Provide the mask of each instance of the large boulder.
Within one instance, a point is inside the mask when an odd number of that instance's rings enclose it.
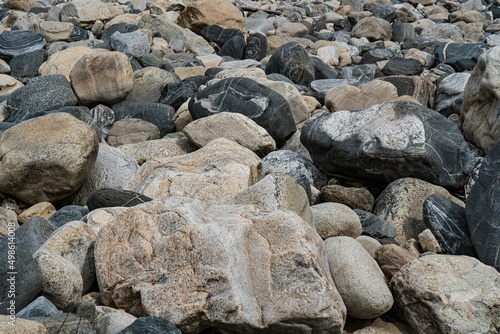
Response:
[[[307,51],[299,44],[294,42],[290,42],[283,45],[276,49],[266,65],[266,74],[278,73],[283,75],[295,83],[302,85],[308,85],[311,81],[315,80],[315,67],[311,60]]]
[[[130,208],[115,216],[99,233],[95,249],[97,276],[104,304],[122,308],[131,314],[155,316],[170,320],[184,333],[198,333],[207,327],[232,332],[246,332],[341,333],[345,317],[345,308],[328,272],[326,259],[321,239],[312,228],[293,212],[279,210],[263,214],[255,206],[208,206],[198,200],[171,198],[163,202],[155,201]]]
[[[55,113],[25,121],[5,131],[0,138],[0,192],[10,194],[29,204],[34,204],[44,201],[52,202],[64,199],[76,191],[83,183],[88,176],[95,162],[98,151],[98,139],[96,134],[90,126],[85,123],[66,113]]]
[[[301,135],[301,141],[310,153],[314,162],[326,172],[334,174],[343,174],[353,177],[385,182],[405,177],[415,177],[439,185],[451,188],[462,188],[467,181],[474,157],[467,143],[454,123],[436,112],[414,103],[398,101],[398,102],[380,104],[361,111],[341,111],[325,114],[310,122],[304,129]]]

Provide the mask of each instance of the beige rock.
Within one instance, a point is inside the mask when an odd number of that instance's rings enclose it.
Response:
[[[130,101],[145,102],[158,103],[161,96],[161,93],[166,84],[171,83],[180,82],[180,78],[176,75],[160,68],[150,66],[134,72],[133,87],[126,97],[126,100]]]
[[[47,334],[47,331],[43,324],[36,321],[25,319],[19,318],[15,318],[14,317],[15,321],[11,323],[15,325],[8,324],[13,320],[10,316],[0,315],[0,332],[4,333],[17,334]]]
[[[450,14],[449,17],[450,22],[454,22],[461,21],[468,23],[473,23],[477,22],[482,23],[486,23],[487,21],[486,17],[480,12],[476,10],[460,10]]]
[[[134,118],[125,118],[114,123],[109,132],[106,140],[109,145],[116,147],[121,145],[137,143],[149,140],[160,139],[160,131],[157,126],[142,119]]]
[[[164,139],[151,140],[133,144],[122,145],[117,148],[135,159],[140,165],[149,160],[168,158],[182,155],[196,151],[197,147],[187,138],[162,138]]]
[[[55,113],[25,121],[5,131],[0,138],[0,154],[2,158],[0,164],[0,192],[10,194],[29,204],[33,204],[44,201],[52,202],[66,198],[77,190],[88,176],[96,159],[98,148],[98,138],[93,129],[85,123],[66,113]]]
[[[19,214],[17,218],[20,224],[24,223],[33,217],[38,216],[47,219],[55,213],[56,211],[55,207],[50,203],[48,202],[40,202],[30,207]]]
[[[113,334],[117,334],[125,328],[133,323],[137,318],[137,317],[122,311],[115,312],[111,312],[104,315],[97,323],[95,327],[97,332],[100,333]]]
[[[377,318],[370,326],[355,331],[351,334],[411,334],[411,332],[406,326],[401,323],[385,322],[381,318]]]
[[[177,132],[178,131],[182,131],[186,125],[193,121],[193,119],[189,111],[188,105],[190,100],[189,98],[188,100],[179,107],[174,116],[174,120]]]
[[[396,301],[397,309],[404,314],[406,320],[414,333],[422,334],[427,333],[495,333],[500,324],[500,274],[492,267],[484,265],[477,259],[465,256],[435,255],[428,255],[420,258],[403,267],[392,279],[391,286]]]
[[[310,115],[317,109],[321,108],[321,105],[317,99],[311,96],[303,96],[303,99],[307,107],[308,111],[308,115]]]
[[[233,141],[249,149],[261,157],[265,156],[270,152],[276,150],[276,144],[274,140],[267,131],[252,120],[241,114],[237,113],[222,112],[214,115],[196,120],[184,127],[183,132],[189,140],[199,147],[203,147],[213,140],[219,138],[225,138]]]
[[[309,33],[307,28],[304,24],[297,22],[287,22],[282,25],[275,30],[275,34],[281,35],[285,35],[293,37],[302,37],[308,34]]]
[[[222,57],[219,56],[215,54],[209,54],[211,55],[199,56],[195,57],[202,62],[204,64],[205,68],[209,68],[216,67],[222,62]]]
[[[151,53],[155,53],[160,52],[164,54],[166,54],[170,51],[168,42],[164,39],[161,37],[154,37],[151,46]]]
[[[111,19],[119,15],[124,13],[123,8],[117,3],[112,3],[102,2],[98,0],[74,0],[70,3],[76,10],[76,15],[61,15],[61,21],[69,21],[76,19],[80,26],[85,27],[91,27],[94,22],[98,20],[102,21],[106,21]],[[73,14],[73,11],[68,11],[72,14]],[[64,6],[63,9],[64,12]]]
[[[212,141],[204,147],[192,153],[181,156],[146,162],[138,171],[128,184],[126,189],[136,191],[152,198],[163,199],[173,196],[196,198],[210,204],[218,203],[233,196],[257,182],[260,177],[261,161],[252,151],[224,138],[220,138]]]
[[[361,85],[357,87],[348,85],[330,89],[326,94],[325,99],[325,104],[330,111],[349,110],[361,110],[366,109],[376,104],[393,101],[398,98],[397,88],[390,83],[379,80],[374,80],[366,84]]]
[[[370,255],[355,239],[343,236],[329,238],[324,241],[325,248],[328,260],[330,270],[336,286],[346,306],[348,316],[363,319],[371,319],[377,317],[390,310],[394,302],[391,292],[385,282],[384,275],[373,258]]]
[[[268,37],[268,44],[270,52],[270,54],[272,54],[281,46],[290,42],[295,42],[302,46],[307,51],[311,49],[312,49],[314,43],[310,40],[305,38],[294,37],[283,35],[273,35]]]
[[[66,41],[70,38],[73,28],[73,24],[68,22],[46,21],[42,21],[38,27],[38,32],[50,43],[57,41]]]
[[[3,2],[6,8],[19,10],[27,12],[33,7],[37,7],[36,3],[34,1],[26,0],[5,0]]]
[[[376,251],[381,245],[381,243],[377,240],[371,237],[365,235],[361,235],[356,238],[356,239],[370,255],[371,257],[375,259],[376,257]]]
[[[417,258],[416,256],[411,253],[407,250],[397,245],[391,244],[387,244],[381,246],[376,249],[375,254],[375,259],[383,271],[386,276],[389,280],[393,277],[393,275],[399,271],[401,267],[411,262]]]
[[[5,74],[0,74],[0,96],[8,95],[10,94],[17,89],[22,87],[25,85],[21,83],[21,82],[10,76]]]
[[[11,232],[15,231],[19,226],[16,212],[12,210],[6,208],[0,207],[0,236],[4,237],[8,235],[10,231]]]
[[[132,24],[136,24],[137,25],[141,19],[142,16],[138,14],[129,13],[125,13],[116,16],[111,19],[106,21],[104,27],[102,28],[106,29],[115,24],[122,23]],[[97,22],[101,20],[96,21]]]
[[[500,84],[499,80],[500,66],[500,47],[494,47],[481,55],[477,64],[471,74],[471,76],[466,84],[461,112],[461,118],[463,125],[463,130],[465,138],[474,143],[486,152],[490,151],[494,144],[500,141],[500,117],[499,90]]]
[[[421,232],[418,236],[418,239],[421,246],[424,252],[444,253],[439,243],[435,237],[429,229],[425,229],[425,230]]]
[[[90,107],[92,107],[100,103],[105,104],[111,104],[125,98],[132,89],[134,85],[134,77],[131,65],[127,56],[120,52],[100,52],[85,55],[76,62],[70,73],[70,79],[73,89],[79,100],[80,104]]]
[[[69,82],[70,80],[70,73],[73,68],[78,61],[84,56],[96,52],[106,52],[104,51],[98,51],[90,48],[86,46],[74,46],[57,52],[49,56],[49,58],[40,66],[39,71],[39,75],[58,74],[63,74]]]
[[[356,213],[348,207],[342,204],[336,203],[322,203],[311,206],[312,219],[313,225],[320,236],[324,239],[336,236],[347,236],[355,238],[361,235],[362,231],[360,220]]]
[[[192,67],[177,67],[174,69],[174,73],[182,80],[189,77],[193,76],[202,75],[206,72],[206,68],[203,66],[194,66]]]
[[[124,207],[108,207],[96,209],[87,214],[82,220],[84,222],[91,228],[93,232],[97,235],[102,228],[109,223],[113,221],[114,217],[122,212],[127,208]]]
[[[362,19],[357,23],[356,23],[352,29],[352,37],[359,38],[364,37],[371,41],[384,40],[391,40],[392,36],[392,28],[389,22],[383,19],[371,16]]]
[[[333,67],[339,64],[339,53],[337,47],[333,46],[325,46],[327,47],[322,47],[317,50],[317,56],[324,62],[328,65]]]
[[[197,200],[171,198],[163,202],[155,201],[127,209],[102,229],[96,243],[95,254],[97,274],[104,305],[114,305],[134,315],[158,316],[171,320],[184,334],[198,333],[205,327],[221,328],[233,332],[247,332],[267,330],[274,332],[324,332],[341,334],[345,316],[345,309],[328,272],[322,242],[312,228],[293,212],[279,211],[263,214],[255,206],[208,206]]]
[[[375,203],[373,213],[384,219],[396,227],[396,235],[395,239],[400,245],[404,245],[408,239],[417,238],[419,233],[426,229],[423,219],[423,202],[430,196],[434,194],[439,194],[451,199],[458,204],[463,206],[460,200],[455,198],[444,188],[419,179],[411,178],[403,178],[395,181],[388,185],[386,189],[380,194]]]
[[[247,77],[252,79],[257,78],[262,78],[266,79],[266,75],[264,71],[262,69],[258,68],[242,68],[240,69],[231,69],[223,70],[217,73],[214,78],[217,79],[224,79],[232,77]]]
[[[370,212],[372,211],[375,200],[372,194],[366,189],[362,188],[350,187],[346,187],[338,185],[327,185],[321,189],[321,195],[324,200],[329,202],[340,203],[346,205],[352,209],[359,209]]]
[[[198,33],[205,27],[211,25],[218,25],[224,28],[233,28],[241,30],[243,29],[244,21],[243,13],[238,8],[227,1],[223,0],[199,0],[189,4],[181,13],[177,20],[178,24],[183,27],[188,28]]]

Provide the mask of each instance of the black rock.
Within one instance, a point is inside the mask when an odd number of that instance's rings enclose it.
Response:
[[[325,32],[321,32],[316,35],[316,38],[319,40],[333,41],[335,39],[335,35],[334,32],[328,31],[323,31]]]
[[[354,211],[358,216],[360,220],[362,227],[362,234],[369,236],[376,239],[394,239],[396,235],[396,230],[394,226],[390,223],[383,219],[369,212],[362,210],[358,209],[354,209]]]
[[[27,30],[14,30],[10,31],[4,31],[0,36],[0,55],[2,56],[13,57],[21,55],[25,53],[36,51],[44,48],[46,41],[43,36],[35,32]]]
[[[500,6],[494,4],[490,6],[489,9],[492,13],[494,19],[500,18]]]
[[[222,112],[236,112],[244,115],[251,119],[268,131],[270,135],[274,138],[278,146],[282,145],[297,129],[288,102],[277,92],[250,79],[241,77],[224,79],[204,89],[196,94],[189,102],[189,111],[194,120]]]
[[[205,72],[205,76],[206,76],[210,79],[211,79],[215,78],[216,74],[224,70],[223,68],[217,67],[211,67],[213,68],[208,68]]]
[[[61,314],[60,312],[54,304],[49,300],[43,296],[40,296],[16,314],[16,317],[21,318],[27,319],[37,317],[48,317]]]
[[[436,45],[434,51],[434,55],[437,59],[439,63],[445,63],[451,65],[456,71],[472,70],[480,56],[489,47],[484,43],[447,43],[441,42]]]
[[[68,205],[61,208],[54,213],[48,220],[55,228],[58,228],[69,222],[74,221],[80,221],[89,211],[87,207],[76,205]]]
[[[259,61],[267,56],[268,50],[268,44],[267,37],[263,33],[258,32],[248,35],[247,42],[244,59],[253,59]]]
[[[177,66],[179,67],[193,67],[204,66],[203,62],[198,59],[194,58],[193,59],[189,59],[182,62]]]
[[[98,38],[100,38],[104,43],[109,44],[111,35],[115,33],[116,32],[124,33],[136,31],[138,28],[138,26],[134,24],[122,23],[117,23],[115,24],[114,24],[102,31],[98,34]]]
[[[477,258],[477,254],[472,243],[466,219],[466,210],[462,207],[445,197],[438,194],[433,194],[424,201],[423,208],[423,219],[426,226],[433,234],[445,252],[454,255],[465,255]]]
[[[12,234],[7,237],[0,238],[0,255],[1,259],[0,270],[0,295],[2,296],[0,300],[0,314],[9,314],[10,310],[7,309],[10,305],[9,291],[11,291],[11,283],[8,279],[14,278],[15,308],[19,310],[25,307],[31,302],[40,294],[43,277],[38,265],[32,256],[35,252],[50,236],[55,228],[42,217],[34,217],[23,224]],[[15,240],[15,262],[9,262],[8,253],[9,249],[12,250],[11,242]],[[13,235],[15,239],[8,239],[12,237]]]
[[[108,207],[131,207],[154,200],[144,195],[131,191],[124,190],[120,190],[108,188],[102,188],[93,192],[87,201],[87,205],[89,212],[99,208]]]
[[[395,20],[392,24],[392,40],[396,42],[402,43],[408,38],[414,38],[415,36],[415,30],[414,26],[409,23],[405,22],[400,22],[399,20]]]
[[[396,9],[394,6],[390,5],[380,5],[372,7],[369,11],[375,16],[375,17],[383,19],[391,23],[393,22],[396,17]]]
[[[375,64],[379,62],[384,60],[388,60],[397,56],[394,52],[388,49],[384,48],[375,48],[365,52],[362,56],[362,58],[360,64]]]
[[[118,334],[135,334],[139,333],[144,334],[182,334],[182,332],[171,322],[165,319],[157,317],[140,317],[134,321],[131,325],[120,331]]]
[[[88,31],[78,26],[74,26],[70,37],[68,40],[68,42],[74,42],[78,41],[87,40],[89,39],[89,36]]]
[[[188,81],[187,82],[171,83],[166,84],[162,92],[159,102],[168,105],[172,107],[176,110],[184,103],[190,98],[196,94],[198,90],[196,83]]]
[[[385,75],[389,76],[394,75],[402,75],[406,76],[419,75],[423,70],[423,66],[418,60],[409,58],[391,58],[386,64],[383,68],[382,71]]]
[[[155,54],[150,53],[145,55],[138,58],[137,59],[137,60],[142,67],[155,67],[163,69],[168,61],[165,60],[161,57]]]
[[[159,103],[136,102],[130,101],[123,101],[113,105],[111,108],[114,112],[116,121],[129,117],[142,119],[155,125],[159,128],[161,137],[165,136],[168,133],[175,132],[175,123],[173,122],[173,118],[175,111],[172,107],[165,104]]]
[[[409,37],[407,38],[406,38],[401,46],[402,51],[403,50],[408,50],[414,48],[428,53],[433,54],[435,47],[438,42],[436,40],[432,39],[428,39],[420,37]]]
[[[241,31],[237,29],[231,28],[225,29],[220,26],[216,25],[211,25],[202,29],[200,33],[203,38],[210,42],[214,42],[221,46],[222,46],[231,39],[235,37],[239,37],[243,38],[244,37]]]
[[[7,100],[7,106],[10,116],[4,121],[18,123],[27,118],[32,114],[43,111],[59,109],[64,106],[73,106],[77,105],[77,98],[72,89],[67,79],[62,74],[54,74],[35,77],[30,80],[27,85],[16,90],[10,94]]]
[[[245,55],[245,51],[246,45],[244,38],[240,36],[236,36],[227,41],[218,52],[218,55],[222,57],[224,56],[228,56],[238,60],[244,59]]]
[[[435,111],[413,103],[398,101],[390,103],[383,103],[361,111],[341,111],[322,115],[310,122],[302,131],[301,141],[310,153],[314,163],[326,173],[345,175],[351,177],[373,181],[386,182],[405,177],[415,177],[439,185],[455,189],[463,188],[468,179],[468,175],[475,159],[475,155],[470,149],[461,132],[454,123]]]
[[[482,262],[495,268],[500,272],[500,203],[499,199],[500,179],[500,142],[498,142],[485,157],[482,162],[479,171],[479,177],[475,184],[473,185],[468,197],[466,207],[466,217],[472,241],[477,252],[479,258]]]
[[[0,122],[0,136],[8,129],[16,125],[16,123],[8,122]]]
[[[194,83],[197,90],[201,85],[205,85],[210,79],[209,77],[202,75],[196,75],[198,76],[193,76],[185,78],[185,79],[181,81],[185,83],[189,82]]]
[[[32,52],[25,53],[21,55],[16,56],[12,58],[9,64],[11,68],[11,73],[10,75],[18,79],[23,78],[31,78],[37,76],[39,68],[43,62],[47,60],[47,54],[44,49],[40,49]]]
[[[297,84],[304,85],[308,85],[311,81],[315,80],[315,68],[306,50],[296,42],[290,42],[279,47],[272,55],[266,67],[266,74],[277,73],[284,75]]]
[[[383,74],[378,66],[374,64],[364,64],[362,65],[354,65],[342,68],[341,75],[343,79],[350,80],[355,80],[361,83],[366,83],[370,82],[376,78],[383,76]]]
[[[130,60],[130,64],[132,68],[133,73],[134,72],[142,69],[143,67],[139,61],[135,57],[131,57]]]
[[[314,66],[315,72],[315,80],[326,79],[337,79],[339,76],[337,72],[331,68],[319,58],[317,57],[311,57],[311,60]]]

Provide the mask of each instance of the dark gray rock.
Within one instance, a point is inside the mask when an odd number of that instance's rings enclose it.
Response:
[[[277,92],[260,84],[253,80],[241,77],[224,79],[204,89],[196,94],[189,102],[189,111],[194,120],[217,113],[224,112],[235,112],[240,113],[255,121],[259,125],[266,129],[276,142],[278,146],[282,145],[297,129],[288,102]]]
[[[216,25],[211,25],[204,28],[200,31],[201,36],[207,40],[207,41],[216,43],[220,46],[222,46],[231,39],[235,37],[239,37],[243,38],[244,37],[241,31],[237,29],[231,28],[224,29],[220,26]]]
[[[78,316],[74,314],[68,313],[61,313],[60,315],[48,317],[43,317],[31,318],[30,320],[42,323],[45,327],[48,334],[73,334],[77,333],[86,334],[95,334],[96,332],[91,324],[88,320],[83,317]]]
[[[266,74],[277,73],[284,75],[297,84],[304,85],[308,85],[311,81],[315,80],[315,68],[306,50],[296,42],[290,42],[279,47],[272,55],[266,67]]]
[[[241,36],[235,36],[226,42],[219,51],[218,55],[222,57],[227,56],[231,57],[238,60],[244,59],[245,55],[246,43],[243,37]]]
[[[422,105],[433,109],[435,104],[435,99],[436,89],[435,85],[431,83],[423,77],[417,76],[396,75],[394,76],[388,76],[379,78],[379,80],[386,81],[394,85],[397,89],[398,96],[408,95],[413,97],[419,101]]]
[[[477,258],[477,254],[471,240],[466,218],[466,210],[462,207],[445,197],[438,194],[433,194],[424,201],[423,208],[423,218],[426,226],[433,234],[445,252],[454,255],[465,255]]]
[[[149,67],[149,66],[163,69],[167,69],[165,67],[167,63],[167,61],[161,57],[155,54],[151,53],[150,53],[137,58],[137,60],[142,67]]]
[[[26,86],[20,88],[11,93],[7,99],[7,107],[11,115],[4,121],[18,123],[28,118],[33,114],[44,111],[58,109],[64,106],[73,106],[77,105],[77,98],[72,89],[67,79],[62,74],[55,74],[36,77],[31,79]]]
[[[378,66],[374,64],[364,64],[360,65],[354,65],[342,68],[341,75],[343,79],[350,80],[355,80],[361,83],[367,83],[379,77],[383,76],[383,74]]]
[[[132,101],[122,101],[113,105],[111,108],[114,112],[116,121],[131,117],[134,118],[142,119],[157,126],[160,131],[160,136],[162,137],[169,133],[175,132],[175,125],[173,118],[175,111],[171,106],[165,104],[159,103],[138,102]]]
[[[467,70],[472,70],[477,63],[479,56],[489,47],[484,43],[446,43],[442,42],[435,45],[434,55],[437,59],[439,63],[444,63],[453,67],[456,71],[461,72]]]
[[[0,55],[5,56],[13,57],[38,50],[43,49],[46,44],[46,41],[43,36],[35,32],[27,30],[13,30],[11,31],[4,31],[0,36]]]
[[[396,230],[394,226],[390,223],[383,219],[367,211],[362,210],[358,209],[354,209],[354,211],[358,216],[360,220],[362,227],[362,234],[369,236],[376,239],[388,239],[386,238],[394,239],[396,235]]]
[[[397,56],[397,54],[391,50],[384,48],[374,48],[363,53],[362,58],[360,64],[376,64],[376,63],[384,60],[388,60]]]
[[[415,36],[415,30],[414,26],[407,22],[402,22],[398,20],[394,20],[392,24],[393,29],[392,30],[392,40],[396,42],[402,43],[408,38],[414,38]]]
[[[108,207],[130,207],[151,201],[152,199],[142,194],[131,191],[125,190],[120,190],[108,188],[102,188],[97,190],[88,198],[87,203],[88,210],[92,211],[99,208]]]
[[[423,71],[423,66],[418,60],[409,58],[395,58],[390,59],[383,68],[382,71],[386,76],[395,75],[403,75],[407,76],[418,75]]]
[[[16,125],[16,123],[8,122],[0,122],[0,136],[8,129]]]
[[[54,304],[49,300],[43,296],[40,296],[16,314],[16,317],[21,318],[27,319],[37,317],[48,317],[60,314],[60,312]]]
[[[48,219],[51,224],[56,228],[58,228],[69,222],[74,221],[78,221],[82,220],[85,215],[89,213],[89,209],[83,206],[75,205],[68,205],[59,209]]]
[[[70,37],[68,40],[68,42],[75,42],[80,41],[87,40],[89,39],[89,35],[87,31],[81,27],[77,26],[74,26]]]
[[[391,23],[393,22],[396,17],[396,9],[394,6],[388,5],[378,5],[380,6],[375,6],[373,7],[369,10],[375,17],[383,19]],[[394,26],[393,29],[394,31]]]
[[[500,143],[497,143],[485,157],[482,162],[480,167],[478,179],[470,191],[466,206],[466,218],[471,234],[471,238],[480,260],[484,263],[494,267],[500,271],[500,203],[499,199],[500,179]]]
[[[15,277],[15,304],[16,310],[20,310],[26,306],[36,298],[40,294],[43,277],[38,265],[32,256],[35,252],[50,236],[54,232],[54,227],[42,217],[34,217],[23,224],[13,233],[15,240],[15,261],[9,263],[8,259],[9,241],[14,241],[7,238],[0,238],[0,254],[1,258],[0,271],[0,303],[0,314],[8,314],[8,308],[10,301],[7,297],[11,287],[9,279]],[[18,274],[9,274],[13,272]]]
[[[138,26],[134,24],[122,23],[117,23],[110,26],[98,34],[98,38],[100,38],[104,43],[109,44],[110,42],[111,37],[115,32],[126,33],[136,31],[138,28]]]
[[[251,59],[259,61],[267,56],[268,50],[268,46],[267,37],[263,33],[258,32],[248,35],[247,42],[244,59]]]
[[[324,62],[324,61],[317,57],[312,57],[310,58],[314,66],[315,72],[315,80],[326,79],[336,79],[339,77],[338,73],[325,63]]]
[[[473,164],[474,156],[462,134],[453,122],[436,112],[414,103],[398,101],[390,103],[383,103],[361,111],[341,111],[325,114],[313,120],[302,130],[301,141],[310,153],[314,163],[326,173],[337,174],[374,181],[386,182],[405,177],[415,177],[441,186],[458,189],[463,187],[467,181],[469,172]]]
[[[182,334],[182,332],[171,322],[165,319],[157,317],[141,317],[136,320],[130,325],[117,334],[134,334],[138,333],[145,334]]]
[[[456,114],[460,115],[463,99],[465,87],[471,73],[462,72],[464,73],[454,73],[443,78],[438,85],[436,101],[436,111],[437,111],[445,116],[448,116],[452,114]]]
[[[167,83],[163,89],[161,95],[159,102],[163,104],[169,105],[176,110],[184,103],[190,98],[196,94],[198,90],[196,83],[188,81],[187,82],[171,83]]]
[[[111,127],[115,120],[115,118],[114,111],[110,108],[104,105],[99,104],[90,110],[89,112],[91,116],[95,121],[98,126],[102,129],[107,129]]]
[[[124,33],[117,31],[110,36],[110,45],[112,50],[121,52],[125,54],[130,57],[140,57],[145,55],[149,53],[151,49],[150,47],[149,38],[146,34],[140,31],[136,31]]]
[[[37,76],[39,68],[43,62],[47,60],[47,54],[44,49],[40,49],[35,51],[26,53],[13,57],[9,63],[11,70],[11,76],[19,79],[24,78],[31,78]]]

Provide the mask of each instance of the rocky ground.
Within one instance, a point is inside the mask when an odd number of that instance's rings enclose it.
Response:
[[[0,333],[365,333],[499,333],[500,318],[500,2],[489,0],[392,0],[290,1],[211,0],[189,1],[150,0],[110,1],[83,0],[4,0],[0,7],[0,310]]]

